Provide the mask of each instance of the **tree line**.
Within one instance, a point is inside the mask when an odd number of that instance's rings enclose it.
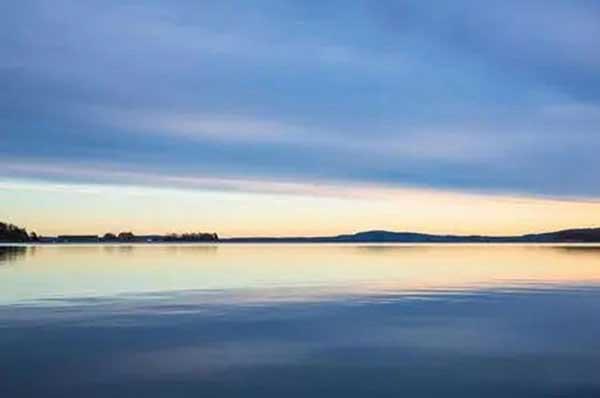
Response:
[[[136,235],[131,232],[121,232],[117,234],[111,233],[107,233],[102,236],[92,235],[60,235],[56,237],[39,236],[34,232],[28,233],[26,229],[9,223],[0,222],[0,242],[40,242],[44,243],[95,242],[215,242],[219,240],[219,236],[215,233],[195,232],[179,234],[174,233],[165,235]]]
[[[109,233],[104,234],[100,239],[101,241],[110,242],[146,242],[150,241],[157,242],[201,242],[218,241],[220,237],[215,233],[196,232],[179,234],[173,233],[165,235],[136,235],[131,232],[120,232],[119,234]]]
[[[25,228],[21,228],[15,225],[8,223],[0,222],[0,242],[29,242],[39,240],[37,235],[34,231],[30,235]]]

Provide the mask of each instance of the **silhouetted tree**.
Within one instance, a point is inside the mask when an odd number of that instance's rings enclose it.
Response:
[[[134,240],[135,236],[132,232],[120,232],[118,235],[118,239],[121,241],[130,241]]]
[[[105,241],[115,241],[117,240],[117,236],[115,234],[111,233],[105,233],[102,239]]]
[[[25,228],[20,228],[14,225],[0,222],[0,241],[5,242],[29,242],[30,238]]]
[[[215,233],[185,233],[180,235],[176,234],[170,234],[165,236],[164,239],[166,241],[170,241],[193,242],[205,242],[218,241],[218,235]]]

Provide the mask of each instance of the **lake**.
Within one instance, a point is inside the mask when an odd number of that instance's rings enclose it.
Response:
[[[0,397],[192,397],[399,397],[600,397],[600,245],[443,245],[191,244],[187,245],[96,245],[0,246]]]

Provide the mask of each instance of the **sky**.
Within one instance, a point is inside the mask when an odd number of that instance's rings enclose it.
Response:
[[[21,1],[0,3],[0,218],[45,234],[120,231],[152,232],[215,231],[223,235],[313,235],[343,233],[366,229],[386,229],[430,232],[506,234],[600,224],[600,175],[597,171],[600,131],[600,3],[591,0],[417,1],[110,1]]]

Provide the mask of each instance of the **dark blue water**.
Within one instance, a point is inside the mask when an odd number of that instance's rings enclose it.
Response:
[[[450,397],[600,397],[600,250],[592,247],[450,246],[405,247],[269,246],[168,247],[70,247],[0,248],[0,397],[190,397],[195,396],[218,397],[361,397],[365,396]]]

